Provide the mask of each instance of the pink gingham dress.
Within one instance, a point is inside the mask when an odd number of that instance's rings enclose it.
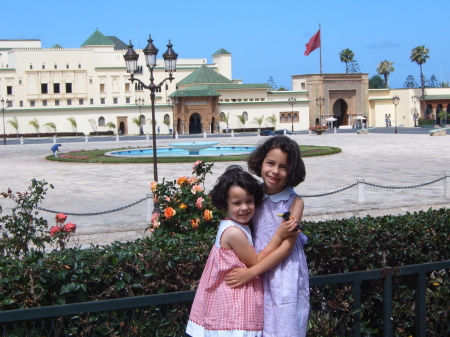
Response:
[[[263,290],[261,278],[257,277],[245,285],[236,289],[232,289],[224,283],[224,277],[235,268],[246,268],[245,264],[239,259],[233,250],[220,247],[220,239],[224,231],[232,225],[243,230],[249,242],[253,246],[251,234],[249,227],[230,220],[221,220],[215,243],[211,251],[200,281],[192,307],[186,333],[193,337],[261,337],[263,325]]]

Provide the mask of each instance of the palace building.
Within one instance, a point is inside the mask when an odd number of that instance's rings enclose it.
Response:
[[[421,97],[421,89],[386,89],[368,90],[368,73],[344,74],[314,74],[292,75],[292,91],[275,91],[266,83],[247,84],[232,77],[232,53],[220,47],[212,56],[212,62],[208,64],[208,58],[192,59],[179,58],[173,82],[166,82],[157,93],[155,103],[156,123],[162,133],[168,133],[170,129],[182,134],[270,128],[300,131],[319,123],[345,128],[355,127],[359,121],[369,127],[385,127],[388,116],[393,125],[410,127],[415,125],[417,117],[425,114],[433,119],[440,110],[448,110],[450,106],[450,88],[427,88],[425,94],[427,113],[421,112],[419,101],[413,97]],[[6,121],[16,119],[20,135],[38,132],[29,121],[37,121],[40,126],[40,132],[52,132],[46,124],[53,123],[57,132],[82,132],[86,134],[98,131],[112,131],[123,134],[139,134],[139,120],[145,133],[151,133],[151,111],[150,92],[138,83],[129,81],[123,56],[128,46],[116,36],[106,36],[97,30],[78,48],[65,48],[57,44],[48,49],[42,48],[40,40],[0,40],[0,97],[6,101],[3,120],[6,134],[16,134],[17,130]],[[142,50],[135,50],[140,56],[135,77],[147,84],[150,77]],[[162,58],[154,69],[155,83],[159,83],[167,77]],[[396,107],[392,101],[394,95],[401,99]]]

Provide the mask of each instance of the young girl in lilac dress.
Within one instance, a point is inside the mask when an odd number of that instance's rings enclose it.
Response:
[[[232,270],[239,267],[243,268],[258,265],[264,265],[264,261],[270,259],[270,253],[282,244],[285,238],[295,235],[297,223],[295,219],[284,222],[274,231],[264,247],[260,249],[260,253],[256,254],[253,246],[249,223],[255,211],[255,207],[261,204],[263,196],[263,192],[259,184],[250,173],[246,172],[239,166],[230,166],[218,180],[211,193],[212,202],[216,207],[227,211],[227,216],[220,223],[215,243],[211,251],[197,290],[186,331],[191,337],[262,337],[263,319],[263,291],[262,280],[258,277],[254,278],[243,286],[235,289],[225,284],[224,277]]]
[[[258,275],[262,274],[264,290],[264,320],[263,337],[295,337],[306,336],[306,332],[309,313],[309,277],[305,255],[302,247],[306,241],[306,236],[302,232],[297,236],[288,237],[267,259],[265,266],[259,265],[246,269],[236,269],[226,277],[227,284],[236,289]],[[300,221],[304,207],[303,199],[294,192],[293,187],[304,181],[306,173],[298,144],[287,136],[274,136],[259,146],[250,156],[248,160],[249,171],[262,178],[264,195],[262,205],[257,207],[252,221],[253,225],[253,237],[256,253],[260,252],[270,239],[281,221],[279,215],[289,210],[292,216]],[[270,265],[274,266],[269,269],[264,268]]]

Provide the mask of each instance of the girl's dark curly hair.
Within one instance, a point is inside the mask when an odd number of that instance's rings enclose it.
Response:
[[[247,161],[249,171],[260,177],[261,177],[261,171],[263,162],[268,152],[273,149],[277,148],[287,154],[287,170],[288,172],[286,182],[286,186],[294,187],[304,181],[306,175],[306,171],[304,163],[301,157],[301,152],[298,144],[290,138],[286,136],[274,136],[269,139],[257,147],[250,155]]]
[[[253,195],[254,197],[255,206],[259,206],[262,202],[263,196],[263,190],[258,181],[249,173],[243,170],[241,166],[233,165],[228,167],[224,173],[220,176],[210,194],[213,205],[222,210],[226,210],[227,208],[228,191],[233,186],[238,186],[245,190],[249,195]]]

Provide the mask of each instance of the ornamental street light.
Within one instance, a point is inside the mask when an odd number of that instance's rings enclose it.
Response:
[[[413,95],[411,98],[413,103],[414,103],[414,111],[413,115],[414,123],[414,127],[418,126],[417,125],[417,122],[419,115],[417,111],[416,104],[418,102],[419,98],[417,95]]]
[[[290,131],[294,132],[294,124],[293,126],[294,118],[293,107],[297,102],[296,103],[296,98],[292,97],[291,96],[288,100],[288,104],[291,105],[291,126],[292,130]]]
[[[140,99],[136,99],[135,102],[136,105],[139,106],[139,134],[142,135],[143,135],[142,118],[141,110],[141,106],[144,105],[144,99],[138,98]]]
[[[150,90],[150,94],[152,113],[152,130],[153,152],[153,159],[154,181],[158,182],[157,163],[156,131],[155,106],[155,92],[160,89],[166,80],[172,81],[174,78],[171,74],[176,71],[176,63],[178,55],[173,51],[170,39],[167,45],[168,48],[163,55],[163,57],[165,64],[165,71],[169,73],[169,77],[164,79],[160,84],[154,84],[153,70],[157,63],[157,57],[158,49],[153,45],[153,41],[149,35],[148,43],[143,52],[145,56],[147,66],[150,72],[150,84],[148,85],[144,84],[141,80],[134,78],[134,73],[137,69],[137,63],[139,56],[134,50],[131,41],[128,46],[128,50],[124,56],[128,73],[131,73],[131,78],[128,79],[133,83],[136,81],[144,88]]]
[[[319,123],[322,124],[322,106],[324,105],[325,99],[324,97],[318,96],[320,97],[316,98],[316,105],[320,106],[319,107],[319,114],[320,118],[319,119]]]
[[[398,132],[397,128],[398,124],[397,117],[397,105],[398,105],[400,100],[399,96],[396,95],[392,97],[393,104],[395,105],[395,134],[399,133]]]
[[[3,134],[4,141],[4,145],[6,145],[6,140],[5,117],[5,111],[9,103],[9,102],[7,99],[6,101],[2,98],[0,102],[1,102],[1,106],[3,117],[3,122],[4,136]],[[6,106],[5,104],[6,102]]]

